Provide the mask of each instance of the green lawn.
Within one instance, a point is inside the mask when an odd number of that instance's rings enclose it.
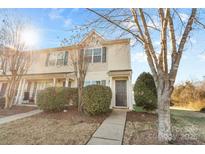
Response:
[[[136,112],[147,112],[142,108],[144,107],[134,105],[133,110]]]
[[[205,114],[203,113],[191,111],[177,110],[171,110],[172,120],[174,133],[180,135],[180,138],[184,138],[184,140],[188,139],[193,141],[193,142],[197,141],[197,142],[205,144]],[[177,135],[176,138],[178,137]],[[177,131],[179,132],[176,132]]]

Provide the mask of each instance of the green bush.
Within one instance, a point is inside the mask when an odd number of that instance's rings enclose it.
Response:
[[[156,88],[153,77],[152,76],[150,73],[143,72],[138,78],[135,83],[134,88],[134,97],[136,105],[137,106],[143,107],[143,109],[148,110],[155,110],[157,107],[157,93]]]
[[[142,109],[144,108],[140,106],[136,106],[136,104],[134,104],[133,107],[133,111],[138,112],[146,112],[146,110]]]
[[[98,85],[89,85],[91,86],[86,86],[83,91],[83,103],[84,103],[83,107],[84,111],[91,115],[96,115],[102,113],[108,112],[111,103],[112,93],[110,88],[106,86]]]
[[[73,88],[55,88],[51,87],[44,90],[38,92],[37,99],[37,104],[39,108],[45,111],[54,112],[58,112],[62,111],[65,107],[65,105],[69,105],[72,100],[73,104],[76,104],[77,100],[77,89]]]
[[[62,92],[65,97],[66,97],[65,102],[66,100],[66,105],[72,105],[77,106],[78,100],[78,89],[76,88],[64,88],[66,87],[62,88]]]

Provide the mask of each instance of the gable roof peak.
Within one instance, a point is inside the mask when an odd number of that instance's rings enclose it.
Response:
[[[102,38],[104,40],[106,40],[103,35],[102,35],[99,33],[94,29],[89,33],[94,34],[95,34]]]
[[[94,29],[88,33],[87,34],[81,41],[80,43],[84,42],[86,40],[94,35],[98,36],[100,39],[105,41],[106,39]]]

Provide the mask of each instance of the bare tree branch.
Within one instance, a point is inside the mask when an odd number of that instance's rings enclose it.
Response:
[[[196,15],[197,9],[192,9],[192,11],[187,23],[179,45],[177,52],[177,54],[175,62],[172,64],[170,74],[170,80],[172,81],[172,85],[174,80],[175,80],[177,72],[181,58],[185,44],[190,32],[192,29],[192,25],[195,19]]]
[[[104,19],[113,24],[119,28],[123,30],[127,31],[133,35],[135,38],[136,36],[136,39],[140,42],[142,42],[142,38],[140,37],[138,36],[140,35],[137,35],[128,29],[125,28],[119,25],[113,21],[106,17],[100,14],[94,10],[92,9],[87,8],[88,10],[94,13]]]
[[[4,19],[2,24],[0,28],[0,46],[1,64],[2,76],[6,77],[8,85],[6,91],[6,97],[5,108],[9,108],[13,105],[16,92],[19,85],[19,83],[22,78],[22,77],[28,70],[31,65],[31,60],[32,52],[26,51],[27,50],[25,42],[22,41],[22,32],[25,27],[24,23],[19,19],[13,17],[13,16],[9,16]]]

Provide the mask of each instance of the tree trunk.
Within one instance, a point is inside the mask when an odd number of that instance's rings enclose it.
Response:
[[[12,107],[14,100],[14,96],[6,96],[5,99],[5,104],[4,109],[10,109]]]
[[[17,88],[18,88],[19,84],[18,84],[19,82],[14,79],[16,78],[11,79],[8,83],[8,84],[5,96],[5,104],[4,108],[7,109],[11,108],[14,103],[15,96]]]
[[[82,102],[82,88],[79,88],[78,91],[78,111],[81,112],[82,112],[82,104],[81,106]]]
[[[11,80],[7,82],[9,83],[8,84],[6,89],[5,98],[5,104],[4,109],[7,109],[11,107],[11,95],[10,97],[11,92],[10,92],[12,88],[11,89],[12,82],[11,84],[12,80]]]
[[[6,95],[5,98],[5,104],[4,108],[7,109],[11,108],[13,104],[14,100],[14,98],[13,94],[9,92],[10,93]]]
[[[9,99],[6,94],[5,98],[5,102],[4,109],[8,109],[9,107]]]
[[[82,101],[83,87],[82,82],[79,78],[78,85],[78,111],[80,112],[84,111],[82,109]]]
[[[172,140],[171,125],[170,112],[170,108],[171,93],[168,87],[162,88],[164,87],[159,87],[157,88],[158,98],[158,141],[161,143],[167,144],[168,142]]]

